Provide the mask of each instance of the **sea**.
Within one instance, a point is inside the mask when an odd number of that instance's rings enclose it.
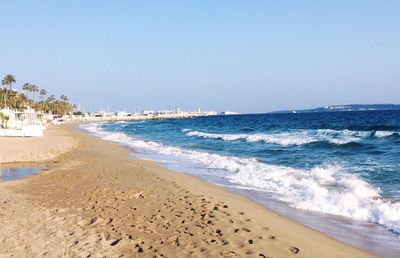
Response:
[[[399,257],[400,251],[400,111],[385,111],[247,114],[241,115],[197,117],[189,119],[180,119],[95,123],[79,125],[81,128],[105,140],[112,141],[130,147],[136,151],[131,154],[137,158],[155,160],[165,167],[194,175],[215,184],[223,186],[228,190],[248,197],[283,215],[329,235],[334,238],[383,257]]]

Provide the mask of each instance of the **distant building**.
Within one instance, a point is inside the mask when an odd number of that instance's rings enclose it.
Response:
[[[240,113],[229,111],[224,111],[219,114],[224,115],[236,115],[240,114]]]
[[[116,114],[117,117],[125,117],[132,116],[132,113],[131,113],[124,111],[118,111]]]

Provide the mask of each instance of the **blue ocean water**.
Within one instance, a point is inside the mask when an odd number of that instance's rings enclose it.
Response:
[[[127,145],[135,149],[142,158],[155,159],[172,168],[189,172],[213,182],[241,190],[252,191],[260,198],[277,200],[295,209],[342,217],[374,224],[395,235],[400,234],[400,111],[365,111],[359,112],[304,113],[288,114],[266,114],[202,117],[190,119],[181,119],[103,123],[82,125],[87,130],[105,139]]]

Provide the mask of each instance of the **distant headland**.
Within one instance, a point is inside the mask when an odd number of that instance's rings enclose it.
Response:
[[[347,105],[332,105],[323,107],[319,107],[310,109],[288,110],[284,110],[271,112],[272,113],[303,113],[324,112],[330,112],[351,111],[363,111],[384,110],[400,110],[400,104],[349,104]]]

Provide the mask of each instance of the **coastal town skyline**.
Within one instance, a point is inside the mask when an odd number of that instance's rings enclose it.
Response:
[[[0,104],[7,109],[7,101],[10,101],[8,108],[19,110],[26,108],[31,108],[39,110],[44,113],[55,114],[62,114],[73,113],[79,115],[90,115],[100,117],[108,117],[112,116],[118,118],[134,115],[156,115],[175,114],[179,116],[228,115],[247,114],[234,111],[218,111],[198,108],[196,109],[187,109],[177,106],[162,107],[161,109],[155,109],[151,106],[147,107],[136,106],[129,109],[124,108],[116,110],[112,110],[108,107],[101,107],[94,111],[89,107],[85,108],[85,104],[77,103],[70,103],[68,97],[62,94],[58,101],[56,95],[49,95],[46,89],[40,88],[37,85],[27,82],[22,85],[22,90],[13,87],[16,82],[14,75],[8,73],[2,80],[2,86],[0,95],[3,100]],[[302,113],[325,112],[358,111],[391,110],[400,110],[400,104],[386,103],[369,103],[367,104],[354,104],[328,105],[304,109],[292,109],[276,110],[269,112],[258,112],[258,114],[271,113]],[[36,95],[39,95],[37,104],[34,102]]]

